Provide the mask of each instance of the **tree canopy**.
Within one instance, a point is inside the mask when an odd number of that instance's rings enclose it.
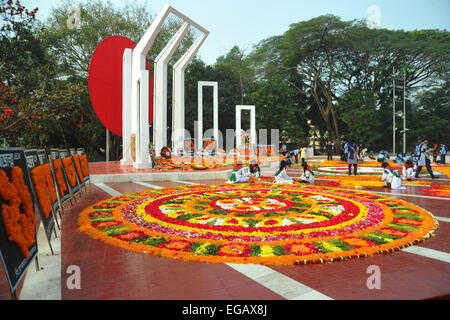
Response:
[[[339,149],[342,141],[353,140],[372,150],[392,148],[392,133],[393,75],[406,81],[406,94],[407,150],[411,150],[419,138],[427,136],[433,143],[449,143],[449,137],[449,86],[450,36],[447,30],[417,30],[411,31],[368,28],[365,21],[344,21],[335,15],[325,15],[294,23],[282,34],[272,36],[259,42],[248,52],[237,46],[217,58],[215,64],[207,65],[199,58],[194,59],[186,70],[185,81],[186,128],[193,134],[197,113],[197,81],[219,81],[219,129],[224,132],[235,127],[235,106],[239,104],[251,104],[256,106],[256,129],[280,129],[281,142],[307,146],[313,126],[320,134],[322,144],[331,139]],[[1,0],[0,56],[0,132],[8,144],[13,145],[19,137],[26,147],[53,147],[83,146],[94,159],[104,158],[105,130],[92,109],[87,88],[87,74],[92,53],[101,40],[111,35],[123,35],[137,43],[156,15],[139,2],[118,7],[108,2],[95,1],[81,2],[65,1],[57,5],[46,20],[39,20],[39,9],[26,9],[20,2]],[[174,18],[165,26],[148,55],[151,62],[181,24]],[[204,129],[212,128],[212,90],[205,88]],[[67,6],[80,7],[80,28],[69,28]],[[191,30],[172,60],[170,66],[189,47],[196,35]],[[113,136],[113,150],[110,158],[118,160],[121,153],[121,138]],[[171,116],[171,68],[169,68],[168,101],[168,121]],[[403,100],[403,89],[394,94],[398,101]],[[401,125],[397,124],[398,142],[401,146]],[[242,122],[249,123],[249,116],[244,113]]]

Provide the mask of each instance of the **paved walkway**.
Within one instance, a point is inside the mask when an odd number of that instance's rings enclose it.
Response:
[[[38,272],[31,266],[20,291],[19,299],[124,299],[205,300],[212,299],[219,300],[350,299],[425,299],[450,297],[450,213],[448,200],[421,196],[419,186],[408,186],[406,190],[392,192],[384,188],[371,188],[367,190],[389,194],[420,206],[434,214],[439,221],[440,226],[434,237],[418,245],[395,253],[334,263],[293,266],[269,266],[203,263],[199,262],[187,262],[131,252],[93,239],[77,230],[77,216],[82,209],[99,201],[121,194],[144,190],[197,183],[208,184],[220,184],[223,180],[203,180],[199,181],[186,181],[102,183],[88,185],[87,190],[72,208],[67,202],[61,228],[56,239],[52,240],[56,255],[49,255],[46,241],[41,244],[39,260],[43,269]],[[381,272],[381,289],[368,289],[366,284],[369,277],[368,268],[373,265],[378,266]],[[71,278],[73,266],[79,267],[81,274],[81,289],[69,289],[67,283]],[[0,276],[0,299],[10,299],[4,277]],[[289,168],[288,173],[296,177],[300,168]],[[446,178],[435,182],[450,185],[450,179]],[[325,185],[318,175],[316,185]],[[263,170],[264,175],[272,174],[272,170]]]

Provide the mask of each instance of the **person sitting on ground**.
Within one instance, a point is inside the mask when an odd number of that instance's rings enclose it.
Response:
[[[314,183],[315,180],[314,173],[307,163],[306,161],[303,166],[303,171],[304,171],[300,178],[299,178],[301,182],[312,183]]]
[[[384,169],[383,175],[381,179],[381,181],[385,181],[385,186],[395,190],[398,189],[404,189],[404,187],[402,187],[402,180],[400,174],[392,167],[386,162],[382,162],[382,166]]]
[[[414,166],[412,162],[412,160],[406,160],[406,161],[402,169],[402,179],[410,181],[414,179],[415,172],[414,170]]]
[[[294,180],[287,175],[286,168],[287,164],[286,163],[283,159],[280,163],[279,169],[277,170],[275,174],[275,178],[274,183],[277,184],[293,184],[294,182]]]
[[[251,162],[249,168],[250,176],[259,179],[261,175],[261,171],[259,166],[255,160],[251,160]]]
[[[248,174],[243,167],[241,161],[238,161],[236,165],[233,169],[233,170],[229,179],[226,183],[244,183],[249,181],[249,177]]]

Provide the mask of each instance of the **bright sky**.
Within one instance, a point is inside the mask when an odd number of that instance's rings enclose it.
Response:
[[[418,29],[443,29],[450,30],[450,0],[295,0],[151,0],[137,0],[145,5],[155,16],[163,7],[167,3],[193,20],[208,30],[210,34],[199,51],[200,58],[208,64],[214,63],[219,56],[227,53],[235,44],[248,53],[257,42],[272,36],[282,34],[288,29],[291,23],[307,20],[325,14],[332,14],[340,17],[344,20],[363,19],[371,19],[383,28],[411,30]],[[31,9],[39,7],[38,19],[44,20],[50,12],[52,7],[58,5],[63,0],[21,0],[22,4]],[[124,1],[118,0],[109,0],[120,7]],[[375,6],[375,10],[370,10]]]

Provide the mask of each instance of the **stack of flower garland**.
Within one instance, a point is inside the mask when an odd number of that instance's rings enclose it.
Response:
[[[103,201],[84,210],[80,215],[79,224],[82,231],[99,240],[134,251],[177,259],[223,263],[292,264],[320,263],[392,252],[429,238],[437,227],[437,222],[431,214],[417,206],[399,199],[361,192],[307,185],[278,185],[275,190],[269,184],[256,183],[231,185],[202,185],[178,187],[140,192],[124,195]]]

